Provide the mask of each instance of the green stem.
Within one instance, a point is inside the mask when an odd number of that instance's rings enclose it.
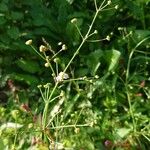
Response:
[[[131,60],[133,55],[136,50],[137,46],[138,47],[144,42],[150,38],[150,37],[146,37],[148,38],[145,38],[137,44],[131,52],[129,56],[128,64],[127,65],[126,78],[126,85],[128,82],[129,74],[130,70]]]
[[[57,81],[48,99],[45,103],[45,107],[44,108],[42,120],[43,124],[43,129],[45,129],[47,121],[47,117],[49,105],[51,99],[58,85],[58,83]]]
[[[56,129],[67,128],[74,127],[72,128],[77,127],[85,127],[85,126],[89,127],[91,125],[89,124],[82,124],[80,125],[71,125],[59,126],[48,128],[51,129]]]
[[[133,130],[135,134],[136,131],[136,125],[135,121],[134,114],[132,107],[131,100],[129,92],[127,85],[125,85],[127,97],[128,102],[129,106],[129,110],[132,120],[133,126]]]
[[[63,72],[67,72],[66,71],[70,65],[73,61],[74,59],[78,54],[81,48],[88,38],[93,26],[96,19],[100,11],[106,7],[107,5],[107,4],[103,6],[103,4],[104,4],[106,0],[104,0],[98,9],[97,9],[93,19],[86,34],[82,40],[81,44],[79,46],[74,54],[65,68]],[[48,99],[45,103],[45,105],[43,113],[42,121],[43,125],[43,129],[47,128],[46,127],[47,120],[47,116],[48,112],[49,104],[53,95],[55,91],[58,86],[58,82],[57,81]],[[33,46],[32,47],[38,55],[40,55],[45,61],[45,59],[40,53],[35,50]],[[85,126],[87,126],[86,124]],[[63,125],[62,127],[64,127]],[[70,125],[69,127],[71,127]],[[45,135],[44,137],[46,137]]]
[[[91,31],[93,26],[98,14],[101,9],[99,8],[96,12],[93,19],[91,24],[84,38],[83,38],[81,43],[74,54],[65,68],[63,72],[67,72],[66,71],[74,59],[78,54],[81,48],[85,42],[88,38],[89,35]]]
[[[128,87],[127,86],[129,81],[128,77],[129,79],[129,75],[131,62],[132,57],[137,47],[138,47],[144,42],[148,39],[150,38],[150,37],[148,37],[144,39],[137,44],[131,52],[129,56],[128,64],[127,65],[126,78],[125,85],[127,97],[128,101],[130,114],[132,119],[133,125],[133,130],[135,134],[136,130],[136,123],[135,122],[134,113],[132,109],[131,99],[129,93]]]
[[[42,59],[47,60],[43,57],[45,56],[42,56],[31,44],[31,47]]]

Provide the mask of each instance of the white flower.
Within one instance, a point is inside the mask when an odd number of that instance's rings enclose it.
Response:
[[[109,41],[110,41],[110,36],[108,36],[110,35],[106,36],[106,40]]]
[[[47,51],[47,47],[46,47],[43,45],[42,44],[39,48],[40,53],[41,52],[43,52]]]
[[[118,9],[119,7],[119,5],[117,5],[116,4],[115,9]]]
[[[64,43],[62,46],[62,50],[67,50],[67,47]]]
[[[32,44],[32,40],[31,39],[25,42],[26,45],[31,45]]]
[[[69,78],[69,75],[63,72],[60,72],[56,78],[54,79],[58,82],[62,82],[64,80]]]
[[[108,0],[107,4],[110,5],[111,4],[111,0]]]

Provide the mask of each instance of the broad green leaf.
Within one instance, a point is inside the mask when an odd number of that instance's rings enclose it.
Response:
[[[16,27],[12,27],[8,29],[7,32],[7,34],[11,37],[9,38],[15,39],[19,38],[20,34],[19,29]]]
[[[148,4],[150,1],[150,0],[136,0],[137,3],[144,3]]]
[[[79,68],[75,70],[75,74],[79,77],[80,75],[80,77],[85,76],[87,75],[89,71],[88,68],[80,67],[82,68]]]
[[[26,74],[19,74],[15,73],[12,75],[14,79],[19,81],[23,81],[29,85],[37,85],[39,82],[38,78],[32,75]]]
[[[126,128],[119,128],[121,129],[117,129],[117,134],[122,138],[123,138],[127,135],[128,135],[131,130],[132,129]]]
[[[108,50],[104,52],[104,58],[108,65],[108,70],[109,72],[114,71],[115,68],[117,67],[119,59],[121,55],[121,53],[119,51],[115,50]]]
[[[16,61],[17,66],[21,68],[23,70],[30,73],[35,73],[39,71],[40,69],[40,68],[39,64],[35,61],[22,59],[20,59]]]
[[[143,16],[143,13],[142,8],[140,4],[141,3],[138,3],[134,1],[126,1],[126,4],[129,10],[131,11],[132,15],[134,15],[136,18],[141,20]]]
[[[23,17],[23,13],[17,12],[12,11],[11,16],[13,20],[19,20],[23,19],[24,15]]]
[[[3,150],[5,149],[5,146],[2,139],[0,137],[0,149]]]
[[[4,16],[0,16],[0,25],[2,25],[6,23],[6,18],[5,20]]]
[[[71,100],[71,101],[68,102],[66,107],[65,110],[64,118],[65,118],[69,115],[68,114],[72,113],[70,112],[74,110],[74,108],[73,108],[75,104],[78,100],[80,96],[80,94],[76,94]]]
[[[87,59],[87,64],[90,70],[90,72],[92,75],[96,75],[95,74],[98,69],[100,65],[101,64],[100,59],[103,55],[103,51],[99,49],[95,51],[91,53],[90,53],[86,59]]]
[[[1,2],[0,5],[0,12],[7,12],[8,10],[8,6],[4,3]]]
[[[150,30],[135,30],[135,32],[133,34],[134,40],[136,40],[136,42],[139,42],[148,36],[150,36]]]

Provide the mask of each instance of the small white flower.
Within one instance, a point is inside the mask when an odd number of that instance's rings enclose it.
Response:
[[[94,30],[94,34],[98,34],[98,31],[96,30]]]
[[[117,5],[116,4],[115,9],[118,9],[119,7],[119,5]]]
[[[49,67],[51,65],[48,63],[49,62],[45,63],[45,67]]]
[[[106,40],[109,41],[110,41],[110,36],[106,36]]]
[[[63,44],[62,42],[59,42],[58,45],[59,46]]]
[[[69,78],[69,75],[63,72],[60,72],[56,78],[54,79],[58,82],[62,82],[64,80]]]
[[[71,21],[71,23],[77,23],[77,18],[73,18]]]
[[[108,0],[107,4],[110,5],[111,4],[111,0]]]
[[[25,42],[26,45],[31,45],[32,44],[32,40],[31,39]]]
[[[122,27],[118,27],[119,32],[120,30],[124,30],[123,29]]]
[[[43,45],[42,44],[39,48],[40,53],[41,52],[43,52],[47,51],[47,47],[46,47]]]
[[[67,50],[67,47],[64,43],[62,46],[62,50]]]

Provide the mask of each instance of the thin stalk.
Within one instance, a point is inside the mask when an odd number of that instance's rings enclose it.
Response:
[[[42,55],[34,48],[35,47],[31,45],[31,47],[42,59],[46,60],[43,55]]]
[[[58,85],[58,82],[56,82],[56,83],[47,101],[46,101],[43,113],[42,121],[43,123],[43,127],[45,130],[47,119],[47,115],[50,101]]]
[[[79,52],[79,51],[83,45],[85,41],[85,39],[83,39],[83,40],[74,54],[65,68],[63,72],[67,72],[66,71],[72,62]]]
[[[75,27],[76,27],[78,32],[83,40],[83,38],[84,38],[80,30],[76,24],[75,23]]]
[[[86,34],[82,40],[82,41],[72,57],[69,62],[65,68],[63,72],[67,72],[66,71],[70,65],[73,61],[74,59],[78,54],[81,48],[88,38],[92,29],[93,26],[98,15],[100,11],[108,5],[109,4],[107,4],[103,6],[103,4],[104,4],[106,0],[104,0],[101,4],[99,8],[97,9],[93,19]],[[47,101],[46,101],[43,113],[42,121],[43,125],[43,129],[44,129],[48,126],[46,125],[47,123],[47,119],[49,104],[53,95],[55,91],[58,86],[58,82],[56,82],[54,87]],[[77,126],[75,127],[85,126],[89,126],[89,124],[86,124],[82,125],[75,125],[61,126],[53,127],[49,129],[56,129],[69,127],[73,127]],[[40,53],[35,50],[33,46],[32,47],[38,55],[39,55],[45,60],[46,60]],[[45,138],[45,135],[44,136]]]
[[[136,124],[134,116],[134,113],[132,107],[131,100],[128,89],[127,85],[125,85],[127,98],[129,106],[129,110],[132,120],[133,126],[133,130],[135,134],[136,131]]]
[[[63,49],[60,50],[56,53],[54,54],[50,60],[50,61],[56,57],[59,53],[63,51]]]
[[[97,6],[97,2],[98,1],[94,0],[94,2],[96,10],[97,12],[98,7]]]
[[[148,39],[150,38],[150,37],[148,37],[144,39],[138,43],[135,47],[136,48],[133,48],[129,56],[129,58],[127,66],[126,77],[125,86],[127,98],[129,106],[129,109],[132,120],[133,126],[133,130],[135,134],[136,130],[136,124],[134,116],[134,113],[132,109],[131,99],[129,93],[128,87],[127,86],[129,81],[128,77],[129,79],[129,75],[131,62],[132,57],[137,47],[138,47],[144,42]]]
[[[150,143],[150,138],[147,136],[143,134],[142,133],[143,137],[145,137]]]
[[[128,62],[127,66],[126,77],[126,83],[128,83],[129,74],[130,70],[131,60],[133,55],[136,50],[137,46],[138,47],[144,42],[150,38],[150,37],[148,37],[144,39],[137,44],[134,49],[132,49],[131,53],[130,53]]]
[[[103,5],[105,1],[106,0],[104,0],[97,11],[96,12],[90,26],[89,27],[89,28],[84,38],[83,38],[81,43],[74,54],[65,68],[63,72],[67,72],[66,71],[74,59],[78,54],[81,48],[85,42],[87,40],[90,33],[94,24],[96,19],[98,15],[101,10],[101,8]]]
[[[89,124],[85,124],[81,125],[72,125],[60,126],[52,127],[48,129],[56,129],[67,128],[74,127],[72,128],[77,127],[83,127],[87,126],[87,127],[91,125]]]
[[[44,101],[45,102],[46,102],[45,98],[41,89],[42,88],[39,88],[42,98]]]
[[[17,132],[17,128],[15,128],[15,136],[13,144],[14,148],[15,148],[17,140],[18,133]],[[17,125],[17,121],[16,119],[16,123]]]
[[[48,61],[49,66],[54,76],[55,78],[56,76],[55,72],[50,62]]]

